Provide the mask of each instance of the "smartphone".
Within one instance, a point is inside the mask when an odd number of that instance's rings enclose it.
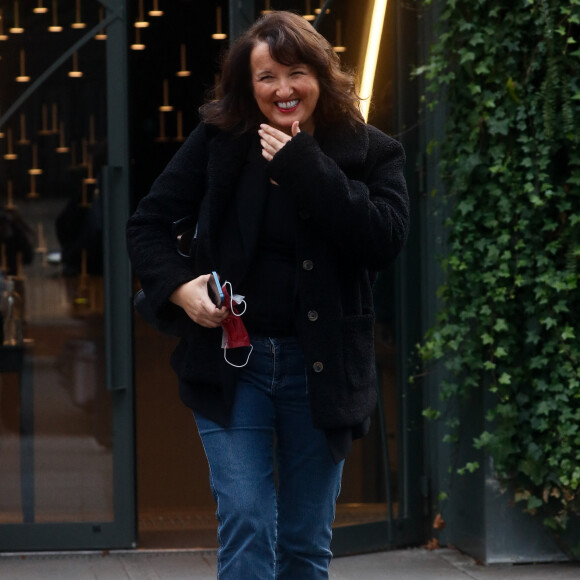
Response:
[[[216,308],[221,308],[224,302],[224,295],[220,283],[218,274],[214,271],[212,271],[211,276],[207,284],[207,289],[209,297],[216,306]]]

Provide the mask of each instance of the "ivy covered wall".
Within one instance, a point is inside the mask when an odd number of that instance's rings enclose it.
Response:
[[[437,116],[444,119],[444,129],[426,146],[442,184],[428,192],[428,205],[436,212],[423,221],[446,215],[444,227],[445,250],[440,261],[437,315],[419,349],[427,374],[434,372],[432,362],[445,366],[445,379],[436,383],[441,403],[425,409],[425,416],[440,420],[445,440],[453,445],[463,436],[460,407],[475,392],[484,390],[487,409],[481,431],[472,439],[474,459],[481,448],[493,459],[494,474],[520,506],[558,532],[566,528],[570,517],[578,517],[580,506],[580,0],[449,0],[439,3],[438,29],[427,61],[415,71],[427,85],[423,114],[427,128]],[[477,459],[448,467],[454,472],[468,473],[479,468]],[[441,489],[440,501],[453,492]]]

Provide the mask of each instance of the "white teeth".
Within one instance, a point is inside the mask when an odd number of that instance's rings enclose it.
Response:
[[[276,104],[279,108],[286,109],[290,109],[294,107],[299,103],[299,99],[295,99],[295,100],[283,102],[277,102]]]

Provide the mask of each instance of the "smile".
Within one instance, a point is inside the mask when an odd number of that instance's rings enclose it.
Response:
[[[300,99],[293,99],[295,100],[287,101],[280,101],[275,103],[276,107],[281,110],[285,112],[289,112],[294,110],[298,105],[300,101],[298,100]]]

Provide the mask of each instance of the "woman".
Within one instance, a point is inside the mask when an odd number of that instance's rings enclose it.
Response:
[[[354,438],[365,435],[376,400],[374,368],[372,283],[375,271],[389,265],[401,250],[408,230],[408,199],[402,171],[404,155],[401,145],[362,121],[352,77],[340,70],[340,62],[329,43],[298,15],[276,11],[259,19],[232,47],[224,63],[217,98],[201,107],[201,121],[141,202],[128,224],[128,244],[135,270],[158,319],[175,322],[182,339],[171,360],[179,377],[181,399],[192,408],[209,463],[219,525],[218,577],[223,579],[268,578],[306,579],[328,578],[331,532],[343,463]],[[216,308],[208,295],[207,284],[213,269],[246,299],[247,308],[242,317],[253,349],[246,365],[238,369],[223,359],[221,323],[230,315],[227,307]],[[199,224],[192,268],[176,254],[172,223],[189,215]]]

